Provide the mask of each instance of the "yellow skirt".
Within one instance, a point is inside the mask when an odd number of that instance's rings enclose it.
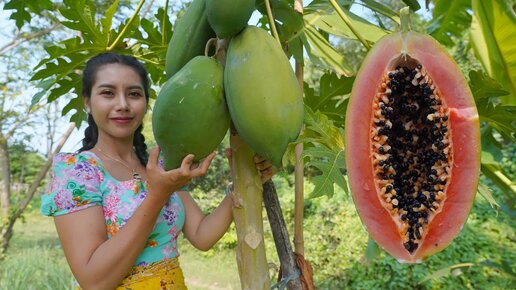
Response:
[[[187,289],[182,271],[179,264],[178,258],[168,259],[145,266],[134,266],[129,274],[115,290],[125,290],[129,289],[134,290],[152,290],[156,289],[179,290],[183,290]]]

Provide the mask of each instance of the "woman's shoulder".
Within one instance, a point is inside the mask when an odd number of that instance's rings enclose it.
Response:
[[[75,167],[80,166],[77,168],[88,167],[96,167],[100,169],[103,167],[101,161],[93,152],[89,151],[84,151],[80,152],[61,152],[55,155],[53,159],[53,166]]]

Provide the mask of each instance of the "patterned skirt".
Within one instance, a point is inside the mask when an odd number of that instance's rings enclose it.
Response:
[[[146,266],[134,266],[131,270],[129,274],[115,290],[124,290],[128,289],[135,290],[159,289],[176,290],[184,290],[188,288],[185,285],[183,274],[179,264],[178,258],[169,259],[153,263]]]

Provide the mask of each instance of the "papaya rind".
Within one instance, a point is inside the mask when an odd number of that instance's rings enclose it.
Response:
[[[197,56],[190,61],[176,74],[164,84],[154,105],[152,119],[154,136],[163,153],[164,159],[164,169],[169,170],[179,167],[184,157],[189,154],[194,154],[197,161],[205,157],[216,149],[228,131],[230,121],[224,97],[223,82],[223,67],[215,60],[209,57]]]
[[[478,115],[471,92],[457,65],[445,50],[434,40],[428,36],[413,32],[396,33],[383,37],[370,51],[357,75],[346,114],[346,161],[352,196],[363,224],[374,240],[386,251],[401,262],[420,262],[426,257],[442,250],[457,236],[465,222],[472,205],[478,184],[480,165],[480,136]],[[450,182],[446,190],[447,196],[440,213],[430,222],[425,240],[412,256],[405,250],[396,225],[389,213],[381,204],[377,188],[374,182],[371,154],[370,126],[372,122],[372,103],[383,76],[393,61],[399,57],[403,52],[420,62],[434,81],[451,113],[450,119],[453,151],[453,165]]]
[[[297,79],[287,58],[278,42],[264,30],[253,26],[249,26],[232,39],[228,48],[224,78],[226,97],[231,117],[237,131],[245,142],[260,155],[279,167],[281,166],[282,157],[289,143],[296,140],[302,127],[304,114],[303,97]]]
[[[219,39],[229,38],[235,35],[247,26],[248,21],[255,9],[255,0],[206,0],[206,12],[208,21]]]
[[[205,0],[194,0],[190,5],[183,16],[177,20],[174,29],[171,39],[167,48],[165,68],[167,79],[171,77],[177,72],[189,61],[196,56],[204,55],[205,47],[206,44],[209,39],[215,37],[215,33],[209,25],[205,11]]]

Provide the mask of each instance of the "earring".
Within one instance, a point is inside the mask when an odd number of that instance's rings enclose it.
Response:
[[[90,114],[91,112],[90,108],[88,106],[86,109],[87,114]]]

